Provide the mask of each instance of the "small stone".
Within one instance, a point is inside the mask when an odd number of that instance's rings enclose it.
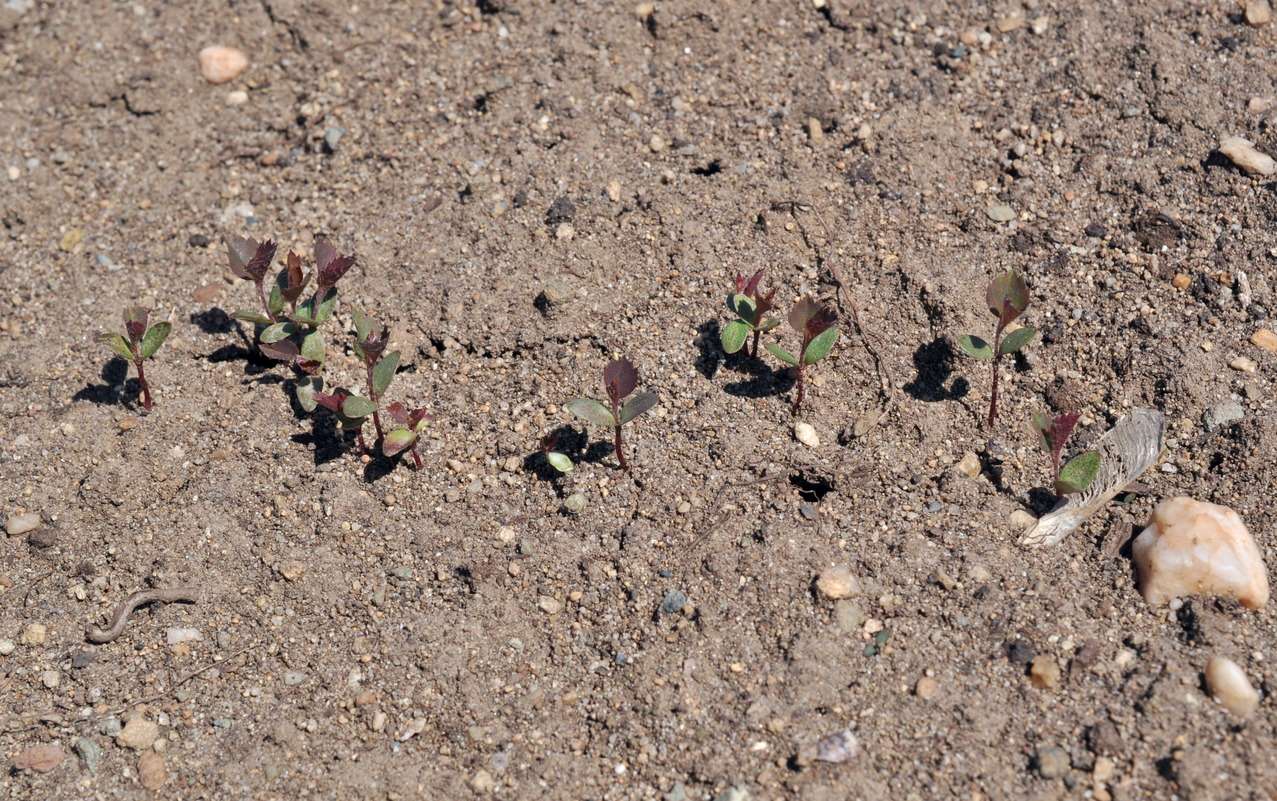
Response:
[[[1272,11],[1268,0],[1245,0],[1245,15],[1247,23],[1254,27],[1260,27],[1269,23],[1272,18]]]
[[[575,294],[573,287],[565,281],[557,280],[552,280],[543,285],[542,294],[548,306],[559,306],[568,303],[574,298]]]
[[[748,788],[743,786],[734,786],[728,788],[714,797],[713,801],[748,801],[750,794]]]
[[[8,656],[16,649],[16,645],[12,639],[6,638],[0,640],[0,656]]]
[[[137,766],[139,781],[146,789],[154,791],[163,787],[169,779],[164,760],[160,754],[153,751],[148,751],[139,757]]]
[[[846,633],[851,633],[859,631],[865,622],[866,614],[858,604],[849,600],[841,600],[834,603],[834,618],[839,628]]]
[[[962,457],[955,465],[957,470],[972,479],[977,478],[981,472],[981,464],[979,458],[974,452],[968,451]]]
[[[1101,224],[1093,222],[1084,227],[1084,234],[1089,237],[1094,238],[1102,238],[1107,235],[1107,229]]]
[[[61,747],[53,744],[42,744],[30,747],[19,753],[14,759],[12,765],[14,770],[19,771],[30,770],[39,773],[47,773],[53,770],[70,755]]]
[[[585,494],[577,492],[567,497],[563,502],[562,509],[569,514],[578,515],[586,508],[587,501]]]
[[[795,439],[811,448],[817,448],[820,444],[818,436],[813,426],[806,423],[797,423],[794,428]]]
[[[620,201],[622,188],[620,182],[616,180],[612,180],[607,183],[605,191],[609,200],[615,203]]]
[[[832,763],[840,763],[845,762],[857,756],[859,750],[857,738],[848,729],[826,737],[817,743],[816,748],[815,760]]]
[[[1162,606],[1176,597],[1222,595],[1234,597],[1245,607],[1257,609],[1268,603],[1269,589],[1266,568],[1255,541],[1238,515],[1230,508],[1184,497],[1163,500],[1155,507],[1151,522],[1132,543],[1132,553],[1137,571],[1140,592],[1149,606]]]
[[[282,678],[285,685],[290,686],[296,686],[305,682],[307,678],[307,674],[299,671],[287,671],[282,674]]]
[[[1258,707],[1260,699],[1257,692],[1250,683],[1243,669],[1236,663],[1224,657],[1217,656],[1210,658],[1205,671],[1206,685],[1213,698],[1236,716],[1244,719],[1249,717]]]
[[[1014,640],[1008,650],[1008,657],[1011,662],[1015,664],[1027,665],[1035,659],[1036,655],[1036,649],[1029,641],[1021,639]]]
[[[1253,114],[1263,114],[1273,107],[1277,102],[1277,98],[1270,96],[1254,96],[1248,99],[1247,110]]]
[[[810,502],[804,502],[800,504],[799,510],[802,517],[808,521],[819,519],[819,506]]]
[[[1172,280],[1172,286],[1177,289],[1184,290],[1188,288],[1193,281],[1189,275],[1182,273],[1177,273]]]
[[[491,774],[486,770],[481,769],[471,778],[470,785],[475,792],[480,793],[489,793],[495,788],[495,781]]]
[[[347,132],[343,127],[337,126],[330,126],[324,132],[323,139],[325,150],[329,153],[335,153],[340,142]]]
[[[142,750],[150,748],[160,736],[159,726],[153,721],[140,716],[131,719],[116,736],[117,745],[135,750]]]
[[[504,526],[499,528],[497,535],[497,539],[504,544],[508,544],[514,541],[517,537],[517,532],[512,527]]]
[[[289,581],[294,581],[302,577],[306,572],[307,566],[304,562],[297,560],[293,560],[281,564],[278,568],[278,571],[282,577]]]
[[[555,234],[556,239],[564,241],[570,241],[574,238],[575,234],[574,226],[570,223],[565,222],[559,224],[556,229]]]
[[[40,646],[44,644],[47,636],[47,628],[43,624],[35,623],[30,623],[24,630],[20,638],[23,645],[32,646]]]
[[[77,739],[74,745],[74,749],[84,763],[90,773],[95,773],[100,762],[102,754],[102,748],[93,740],[86,737],[82,737]]]
[[[989,207],[986,211],[987,216],[992,220],[996,222],[1006,222],[1015,219],[1016,215],[1014,209],[1008,205],[1002,204],[997,204]]]
[[[1104,756],[1096,757],[1092,772],[1092,779],[1097,782],[1107,782],[1111,780],[1115,774],[1116,764],[1112,758]]]
[[[1250,338],[1251,343],[1271,353],[1277,353],[1277,334],[1268,329],[1259,329],[1254,332]]]
[[[666,141],[659,135],[654,135],[649,140],[648,147],[652,152],[657,153],[663,152],[666,149],[667,145]]]
[[[947,591],[952,591],[957,588],[958,582],[944,570],[937,568],[934,572],[935,583],[937,583]]]
[[[924,676],[918,679],[915,688],[915,694],[919,699],[926,700],[933,696],[938,689],[938,682],[934,679],[928,676]]]
[[[47,688],[51,689],[55,688],[59,685],[61,678],[60,672],[56,670],[46,670],[41,673],[41,683]]]
[[[1000,18],[995,21],[995,26],[999,32],[1006,33],[1013,31],[1023,26],[1025,19],[1024,15],[1017,11]]]
[[[675,590],[666,594],[659,607],[659,612],[664,615],[671,615],[679,613],[688,602],[687,596],[681,591]]]
[[[249,61],[247,55],[237,48],[225,46],[210,46],[202,49],[198,55],[201,74],[208,83],[218,84],[225,83],[234,79],[243,73],[249,67]]]
[[[135,416],[127,416],[119,420],[118,426],[121,431],[129,431],[137,428],[140,424],[140,419]]]
[[[194,628],[181,628],[176,627],[167,629],[166,638],[167,645],[173,645],[179,643],[198,641],[202,641],[203,637],[200,631]]]
[[[812,117],[807,119],[807,127],[810,140],[814,144],[818,144],[823,141],[824,137],[822,125],[819,119]]]
[[[1233,163],[1247,173],[1265,176],[1271,176],[1277,173],[1277,163],[1269,156],[1257,150],[1249,140],[1239,136],[1232,136],[1221,141],[1218,148],[1219,152],[1230,159]]]
[[[1034,658],[1031,665],[1030,673],[1033,684],[1040,689],[1053,689],[1057,687],[1060,681],[1061,671],[1057,660],[1053,657],[1042,653]]]
[[[1244,356],[1239,356],[1230,361],[1229,365],[1232,369],[1237,370],[1242,372],[1253,373],[1257,371],[1258,367],[1257,363],[1253,360]]]
[[[1057,746],[1049,746],[1037,749],[1034,759],[1034,764],[1040,776],[1047,779],[1054,779],[1062,777],[1070,771],[1070,759],[1068,754],[1064,749]]]
[[[59,249],[65,252],[72,252],[82,241],[85,235],[83,231],[79,229],[69,229],[61,238],[59,242]]]
[[[249,96],[247,92],[243,90],[235,90],[228,93],[226,97],[226,104],[229,106],[237,106],[248,102]]]
[[[818,593],[823,597],[829,600],[840,600],[852,598],[860,594],[861,590],[857,580],[852,574],[849,569],[843,566],[835,566],[824,569],[816,579],[815,586]]]
[[[538,598],[538,607],[543,611],[551,615],[560,613],[563,609],[564,605],[561,601],[549,596],[542,596]]]
[[[1012,528],[1018,530],[1023,530],[1035,524],[1038,520],[1032,514],[1025,510],[1021,509],[1016,509],[1009,516],[1009,522]]]
[[[42,522],[40,515],[36,513],[25,513],[12,515],[6,520],[6,530],[9,536],[15,536],[27,533],[39,527]]]
[[[1237,420],[1243,419],[1245,415],[1243,408],[1236,401],[1226,400],[1212,406],[1203,415],[1203,422],[1208,430],[1213,430]]]

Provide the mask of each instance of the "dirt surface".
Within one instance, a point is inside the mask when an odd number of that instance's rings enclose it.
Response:
[[[0,403],[0,513],[41,515],[41,527],[0,541],[0,751],[11,766],[0,785],[11,798],[893,798],[1277,798],[1277,736],[1269,700],[1244,723],[1209,699],[1200,672],[1213,654],[1235,659],[1265,695],[1277,684],[1273,613],[1208,598],[1153,611],[1139,598],[1121,538],[1160,498],[1183,494],[1233,506],[1274,562],[1277,356],[1249,342],[1277,305],[1274,183],[1247,175],[1214,151],[1221,137],[1240,134],[1273,153],[1274,26],[1252,27],[1233,3],[939,4],[760,2],[563,3],[480,0],[477,5],[304,2],[81,3],[8,0],[0,10]],[[300,412],[288,370],[262,357],[229,311],[253,307],[253,288],[228,273],[223,234],[274,238],[307,254],[320,233],[358,257],[329,333],[329,375],[355,382],[350,310],[357,306],[388,322],[403,359],[392,399],[433,406],[419,474],[408,461],[364,460],[330,415]],[[1022,516],[1049,507],[1047,463],[1025,422],[1032,410],[1079,408],[1084,446],[1135,405],[1164,412],[1170,448],[1134,502],[1108,507],[1057,548],[1032,553],[1015,545]],[[841,311],[843,335],[832,356],[815,367],[799,421],[814,425],[818,448],[795,441],[792,380],[775,361],[724,355],[717,341],[733,276],[764,266],[784,308],[809,291]],[[1005,371],[1002,420],[992,440],[982,428],[990,371],[956,350],[957,333],[992,334],[982,290],[991,276],[1013,267],[1028,277],[1034,302],[1022,320],[1042,332]],[[627,354],[663,402],[628,429],[633,476],[617,470],[608,432],[571,418],[563,402],[598,389],[602,364]],[[148,371],[158,405],[145,414],[132,371],[92,341],[136,301],[175,328]],[[199,601],[145,606],[110,644],[85,641],[134,590],[188,587]],[[197,51],[217,42],[244,48],[252,68],[216,87],[200,77]],[[555,478],[536,452],[540,436],[558,429],[578,468]],[[861,592],[835,605],[812,582],[830,565],[849,568]],[[851,730],[859,752],[842,762],[812,761],[818,741]],[[1056,687],[1035,686],[1033,663],[1062,669]],[[168,645],[168,631],[188,627],[203,639]],[[575,491],[587,500],[577,516],[559,510]]]

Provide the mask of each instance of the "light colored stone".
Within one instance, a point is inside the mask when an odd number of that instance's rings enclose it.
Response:
[[[15,536],[29,532],[37,528],[41,525],[42,521],[38,513],[25,513],[12,515],[6,520],[6,531],[11,536]]]
[[[226,103],[229,106],[236,106],[241,105],[247,102],[249,98],[248,93],[243,90],[233,90],[227,94]]]
[[[1255,331],[1250,338],[1251,343],[1269,352],[1277,353],[1277,334],[1271,330],[1262,328]]]
[[[817,448],[820,444],[819,438],[814,427],[809,424],[800,422],[795,424],[794,431],[795,438],[800,442],[812,448]]]
[[[1243,669],[1236,663],[1225,657],[1216,656],[1211,658],[1206,667],[1205,674],[1206,685],[1213,698],[1235,715],[1241,718],[1248,718],[1258,706],[1260,699],[1258,693],[1250,683]]]
[[[851,598],[859,595],[861,591],[858,581],[845,566],[835,566],[827,568],[820,573],[815,582],[816,589],[821,596],[829,600],[839,600]]]
[[[1248,100],[1247,109],[1250,112],[1256,114],[1263,114],[1273,107],[1277,98],[1270,96],[1253,96]]]
[[[44,644],[47,636],[47,628],[42,624],[36,623],[32,623],[25,628],[21,637],[22,644],[29,646],[39,646]]]
[[[1245,0],[1245,16],[1249,25],[1256,27],[1260,27],[1269,23],[1272,18],[1272,12],[1270,4],[1267,0]]]
[[[1005,33],[1013,31],[1023,26],[1025,19],[1024,15],[1020,11],[1015,11],[997,19],[995,22],[995,26],[999,32]]]
[[[1009,522],[1012,528],[1019,530],[1023,530],[1037,523],[1038,519],[1029,512],[1022,509],[1016,509],[1009,516]]]
[[[288,581],[294,581],[300,578],[305,574],[307,567],[305,563],[298,560],[292,560],[281,564],[278,568],[280,575]]]
[[[491,774],[488,771],[480,769],[473,777],[470,782],[472,789],[477,793],[489,793],[494,789],[495,781]]]
[[[548,614],[556,614],[562,611],[564,606],[562,602],[550,596],[542,596],[538,598],[538,607]]]
[[[981,469],[981,464],[979,458],[974,452],[968,451],[962,457],[955,465],[960,472],[972,479],[976,478],[980,475]]]
[[[1243,372],[1253,373],[1257,371],[1258,367],[1257,363],[1253,360],[1244,356],[1239,356],[1230,361],[1230,368]]]
[[[1265,176],[1271,176],[1277,173],[1277,163],[1269,156],[1257,150],[1249,140],[1239,136],[1232,136],[1224,139],[1219,143],[1218,151],[1247,173]]]
[[[1045,654],[1040,654],[1033,659],[1030,670],[1031,679],[1034,685],[1042,689],[1053,689],[1057,687],[1060,681],[1061,671],[1057,660],[1052,656]]]
[[[915,688],[915,693],[921,700],[926,700],[933,696],[938,689],[938,682],[932,677],[924,676],[918,679]]]
[[[150,748],[160,736],[159,725],[155,722],[140,716],[129,721],[116,737],[117,745],[135,750],[142,750]]]
[[[28,748],[21,752],[13,759],[12,766],[14,770],[21,771],[30,770],[39,773],[47,773],[53,770],[66,759],[69,754],[57,744],[40,744]]]
[[[243,73],[249,66],[249,61],[247,55],[237,48],[224,46],[210,46],[201,50],[199,54],[200,71],[205,80],[214,84],[221,84],[234,79]]]
[[[989,207],[986,211],[987,216],[992,220],[996,222],[1007,222],[1016,218],[1016,214],[1011,206],[1003,204],[997,204]]]
[[[1098,756],[1095,760],[1092,775],[1093,780],[1097,782],[1107,782],[1111,780],[1115,774],[1115,764],[1114,760],[1106,756]]]
[[[139,781],[146,789],[154,791],[163,787],[168,781],[168,775],[163,757],[158,753],[151,751],[141,755],[138,760],[137,766]]]
[[[607,196],[611,202],[619,202],[621,198],[622,187],[619,181],[615,180],[612,180],[607,183],[605,190]]]
[[[1140,592],[1149,606],[1162,606],[1178,596],[1230,595],[1248,608],[1260,608],[1268,602],[1269,590],[1266,569],[1256,543],[1237,514],[1227,507],[1178,496],[1158,503],[1148,527],[1133,541],[1132,552],[1138,575]]]

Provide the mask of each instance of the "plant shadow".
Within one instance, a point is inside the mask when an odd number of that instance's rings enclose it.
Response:
[[[564,454],[575,463],[587,459],[588,438],[585,432],[579,432],[571,426],[563,425],[553,430],[544,439],[554,438],[553,450]],[[555,481],[564,475],[550,465],[544,452],[539,449],[524,457],[522,465],[524,471],[543,481]]]
[[[774,371],[759,358],[746,355],[743,351],[733,354],[727,361],[727,365],[752,377],[746,380],[724,383],[724,391],[733,396],[755,399],[782,395],[792,389],[796,383],[796,370],[786,366]]]
[[[90,383],[73,395],[72,401],[86,401],[99,405],[122,405],[131,410],[135,407],[128,399],[140,393],[140,382],[135,379],[128,379],[129,362],[115,355],[102,367],[101,378],[103,383],[99,384]],[[132,390],[135,385],[136,391]]]
[[[209,363],[219,363],[241,361],[245,362],[245,374],[249,376],[257,376],[270,370],[281,363],[263,355],[259,351],[237,344],[222,346],[205,357]]]
[[[932,341],[919,346],[913,355],[913,359],[917,375],[915,379],[904,386],[904,391],[911,397],[922,402],[936,402],[961,399],[969,393],[970,385],[966,377],[958,376],[946,389],[946,385],[953,373],[956,353],[948,339],[944,337],[938,337]]]
[[[189,321],[197,326],[202,331],[209,334],[226,334],[239,330],[233,319],[222,308],[215,307],[189,315]]]
[[[700,352],[695,362],[695,369],[707,379],[713,379],[724,360],[724,354],[720,342],[720,324],[718,319],[711,318],[697,327],[698,335],[696,339]]]

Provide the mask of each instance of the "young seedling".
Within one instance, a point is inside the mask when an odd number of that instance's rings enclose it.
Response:
[[[557,450],[557,434],[553,432],[542,437],[539,447],[547,462],[550,466],[560,473],[566,473],[572,470],[574,466],[570,458],[564,453]]]
[[[615,450],[621,469],[629,472],[629,466],[624,454],[622,427],[653,407],[659,402],[655,393],[646,392],[637,394],[621,406],[621,401],[633,393],[639,380],[638,371],[628,359],[622,358],[608,362],[603,371],[603,382],[608,401],[608,406],[594,399],[578,398],[568,401],[564,406],[570,411],[588,422],[614,428]]]
[[[1024,326],[1005,334],[1007,326],[1026,310],[1030,301],[1029,290],[1024,280],[1012,270],[994,279],[986,289],[986,302],[991,313],[998,318],[992,345],[975,335],[965,334],[958,338],[959,347],[977,360],[993,360],[993,374],[987,427],[993,429],[996,420],[1000,369],[1000,361],[1003,356],[1017,352],[1035,336],[1035,328]]]
[[[152,357],[163,343],[171,331],[171,323],[161,322],[147,328],[149,310],[140,306],[129,306],[124,309],[123,313],[126,335],[115,333],[98,335],[96,340],[122,358],[133,363],[136,369],[141,387],[143,404],[146,410],[150,411],[154,405],[144,370],[144,362]]]
[[[389,338],[389,327],[382,325],[378,331],[374,321],[366,316],[360,309],[355,309],[352,314],[356,329],[357,340],[354,348],[356,355],[364,362],[369,400],[376,404],[386,392],[396,373],[400,356],[399,351],[393,351],[383,357]],[[373,411],[372,416],[379,441],[385,437],[378,411]]]
[[[313,397],[316,404],[332,411],[337,418],[343,430],[352,430],[357,432],[357,439],[361,452],[366,453],[367,449],[362,430],[364,424],[368,417],[379,408],[377,404],[363,397],[353,394],[344,389],[337,389],[332,393],[314,392]]]
[[[427,413],[425,407],[409,410],[401,403],[395,402],[385,408],[394,425],[382,441],[382,451],[385,456],[392,457],[406,449],[411,449],[416,469],[420,471],[424,465],[417,449],[417,442],[428,420],[433,419],[433,415]]]
[[[1100,464],[1100,454],[1093,451],[1084,452],[1061,466],[1063,447],[1078,421],[1079,415],[1075,413],[1064,414],[1051,419],[1041,413],[1033,413],[1031,421],[1033,428],[1038,432],[1040,445],[1051,457],[1053,473],[1053,488],[1058,496],[1080,492],[1088,488],[1096,478]]]
[[[728,296],[727,308],[738,317],[726,325],[721,334],[721,341],[725,351],[730,354],[739,352],[752,331],[754,341],[748,355],[752,358],[757,358],[760,334],[776,327],[780,322],[779,318],[766,318],[766,314],[774,308],[775,288],[764,294],[760,288],[765,269],[760,269],[748,280],[738,274],[735,278],[736,291]]]
[[[769,343],[765,346],[767,350],[782,361],[794,367],[797,373],[796,396],[790,413],[796,415],[805,396],[804,368],[816,363],[830,353],[841,332],[834,325],[837,321],[837,312],[831,308],[824,306],[809,295],[800,299],[787,316],[790,326],[801,334],[802,342],[797,358],[778,346]]]
[[[316,395],[323,390],[322,369],[325,357],[325,342],[318,328],[332,316],[337,300],[337,283],[355,263],[354,257],[340,255],[325,239],[317,238],[314,249],[316,289],[312,296],[299,302],[313,276],[303,273],[300,256],[292,251],[286,256],[284,269],[279,272],[268,293],[265,287],[265,280],[278,249],[274,241],[261,241],[232,235],[227,237],[229,265],[234,274],[255,284],[264,312],[238,311],[232,315],[237,319],[264,326],[257,340],[263,355],[296,366],[305,374],[297,383],[297,398],[304,409],[312,412],[317,404]]]

